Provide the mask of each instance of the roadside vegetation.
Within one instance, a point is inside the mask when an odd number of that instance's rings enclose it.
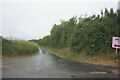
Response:
[[[39,49],[38,50],[38,45],[35,43],[29,41],[19,40],[10,40],[3,38],[2,39],[2,56],[4,57],[8,56],[6,57],[20,56],[28,55],[35,54]]]
[[[2,37],[0,37],[0,59],[2,59]]]
[[[58,55],[69,59],[76,60],[82,62],[93,64],[105,65],[106,66],[118,67],[118,61],[117,57],[119,57],[117,55],[113,53],[101,55],[97,55],[91,56],[93,55],[87,55],[80,53],[81,54],[76,54],[73,52],[68,48],[60,48],[62,49],[48,47],[44,46],[44,48],[46,48],[51,51],[55,53],[53,54],[58,54]]]
[[[50,35],[43,37],[43,39],[35,40],[30,40],[37,43],[41,46],[50,47],[48,48],[54,50],[57,54],[61,53],[62,56],[67,57],[68,57],[69,54],[69,58],[72,57],[77,58],[76,57],[79,55],[84,55],[92,57],[93,56],[102,56],[107,57],[111,59],[118,59],[118,55],[115,54],[115,49],[114,49],[111,47],[112,43],[112,37],[116,37],[119,36],[120,38],[120,32],[119,34],[120,28],[120,10],[114,11],[112,8],[109,10],[105,8],[105,10],[101,10],[101,14],[97,15],[93,15],[88,17],[84,16],[85,17],[75,17],[75,16],[66,21],[62,19],[60,24],[54,24],[53,28],[51,30]],[[68,52],[67,53],[65,49],[67,49]],[[75,57],[74,56],[74,55],[78,55]],[[63,50],[62,52],[59,50]],[[79,58],[81,58],[80,56]]]

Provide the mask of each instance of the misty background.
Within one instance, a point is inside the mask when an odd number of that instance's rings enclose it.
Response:
[[[78,16],[78,17],[87,15],[88,16],[95,14],[100,14],[101,10],[104,10],[105,8],[109,9],[112,8],[116,11],[118,7],[118,1],[120,0],[110,0],[105,2],[104,0],[99,0],[97,1],[93,0],[90,2],[87,1],[89,0],[81,1],[77,2],[78,0],[65,1],[59,2],[60,1],[56,2],[53,0],[50,2],[46,0],[45,1],[41,0],[40,1],[36,0],[15,0],[9,0],[11,1],[6,0],[2,0],[2,1],[0,4],[0,35],[3,35],[1,36],[11,38],[18,39],[22,39],[26,40],[33,39],[38,39],[50,34],[50,30],[51,30],[53,25],[55,24],[59,24],[60,23],[60,19],[63,20],[67,20],[74,16]]]

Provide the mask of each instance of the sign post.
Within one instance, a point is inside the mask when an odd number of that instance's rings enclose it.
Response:
[[[118,51],[118,50],[116,47],[116,55]]]
[[[118,53],[118,49],[120,49],[120,37],[112,37],[112,48],[116,48],[116,55]]]

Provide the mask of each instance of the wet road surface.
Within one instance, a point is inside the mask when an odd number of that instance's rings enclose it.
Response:
[[[38,54],[29,57],[16,59],[4,60],[2,62],[3,66],[2,71],[2,77],[5,78],[117,78],[119,74],[111,72],[111,70],[115,70],[117,68],[108,67],[97,65],[90,64],[74,61],[67,59],[63,59],[53,54],[49,51],[47,49],[41,48],[38,53]]]

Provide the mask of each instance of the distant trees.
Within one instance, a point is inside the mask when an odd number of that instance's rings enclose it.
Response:
[[[93,16],[83,18],[79,17],[80,18],[73,17],[70,19],[66,21],[62,20],[61,23],[62,24],[54,24],[53,29],[52,27],[51,34],[48,36],[46,36],[42,39],[38,40],[38,42],[37,42],[39,45],[48,46],[56,48],[70,48],[73,52],[78,53],[82,53],[91,55],[95,54],[108,53],[114,50],[111,47],[111,43],[113,35],[114,36],[120,36],[119,32],[118,34],[118,29],[120,32],[120,10],[119,10],[115,12],[114,11],[112,8],[109,10],[107,10],[106,7],[104,13],[101,9],[101,15],[91,15]]]

